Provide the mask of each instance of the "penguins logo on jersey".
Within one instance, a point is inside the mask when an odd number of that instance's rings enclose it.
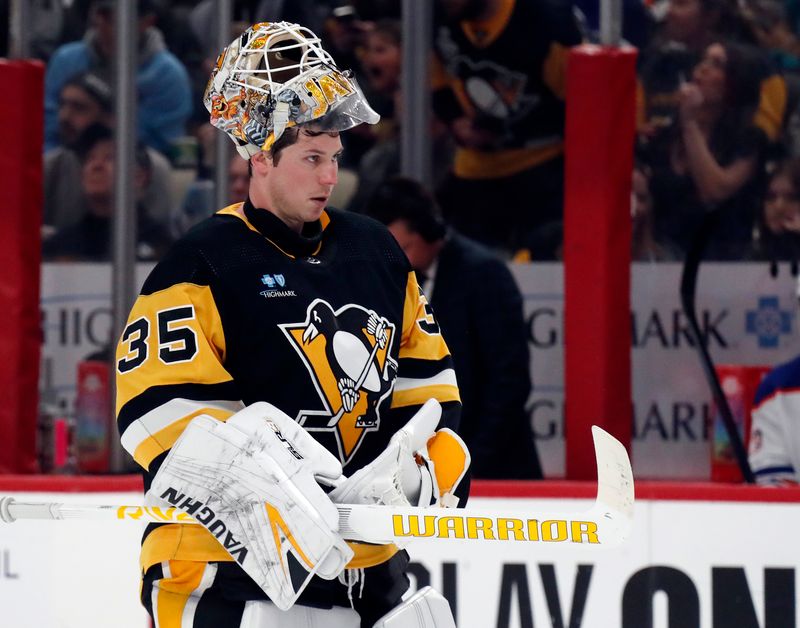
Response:
[[[397,364],[390,356],[396,330],[395,325],[375,312],[354,304],[348,304],[336,310],[327,302],[317,298],[309,305],[305,322],[279,325],[305,364],[322,402],[323,410],[301,410],[297,419],[308,431],[326,431],[335,433],[342,463],[347,463],[358,449],[366,433],[378,429],[380,421],[379,405],[391,392],[396,378]]]
[[[460,51],[448,28],[441,28],[438,34],[438,46],[447,56],[446,65],[452,74],[460,78],[464,93],[479,112],[505,121],[516,121],[531,113],[540,103],[540,97],[529,89],[529,79],[524,73],[486,59],[474,60]]]

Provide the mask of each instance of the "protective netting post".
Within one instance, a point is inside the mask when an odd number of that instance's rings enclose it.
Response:
[[[567,92],[564,234],[565,298],[565,365],[566,477],[570,479],[592,479],[596,476],[590,426],[598,424],[629,447],[632,433],[630,314],[631,183],[635,126],[635,49],[588,46],[575,47],[569,58]]]
[[[38,410],[38,380],[41,339],[40,320],[40,283],[42,204],[42,168],[44,81],[44,66],[39,62],[23,60],[9,61],[0,59],[0,82],[9,93],[20,96],[5,98],[0,103],[0,137],[4,143],[0,155],[0,170],[2,177],[0,188],[0,206],[3,212],[3,228],[0,232],[0,364],[0,462],[0,473],[31,473],[36,471],[36,426]]]

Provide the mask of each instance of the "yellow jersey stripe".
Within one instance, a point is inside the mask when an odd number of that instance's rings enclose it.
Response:
[[[244,404],[240,401],[227,401],[223,400],[207,401],[195,401],[187,399],[176,398],[146,413],[129,426],[122,435],[121,441],[124,448],[131,453],[137,449],[141,443],[167,427],[176,421],[190,415],[195,416],[199,413],[205,413],[225,420],[231,414],[244,408]],[[221,412],[225,414],[224,418],[217,413]]]
[[[171,560],[188,561],[234,561],[214,536],[205,528],[199,525],[170,524],[156,528],[144,539],[140,556],[140,565],[143,574],[152,565]]]
[[[454,157],[453,170],[457,176],[467,179],[487,179],[510,176],[539,165],[557,157],[563,153],[563,142],[560,136],[554,136],[547,138],[543,138],[543,141],[535,146],[502,150],[490,153],[461,147],[457,149]]]
[[[155,457],[171,448],[183,431],[188,423],[195,417],[202,414],[210,415],[222,421],[227,420],[234,412],[213,408],[203,408],[175,421],[159,431],[143,440],[135,449],[132,454],[136,462],[144,468],[149,470],[149,465]]]
[[[346,541],[348,545],[354,552],[354,556],[346,566],[347,569],[360,569],[370,567],[387,561],[400,550],[395,544],[379,545],[368,544],[350,541]]]
[[[785,116],[788,97],[788,89],[784,77],[776,74],[766,78],[761,82],[759,104],[754,117],[754,124],[762,130],[772,142],[777,140],[781,132]]]
[[[446,357],[450,354],[447,346],[442,336],[440,335],[431,336],[421,332],[411,337],[405,344],[400,347],[398,356],[400,359],[409,358],[429,360],[439,360]]]
[[[200,587],[207,564],[202,563],[180,562],[171,562],[168,567],[169,574],[165,573],[165,578],[170,581],[163,587],[159,586],[155,588],[154,610],[159,628],[183,628],[183,615],[190,595]]]
[[[547,56],[544,61],[543,66],[543,78],[544,82],[552,91],[557,97],[563,100],[566,95],[567,66],[571,48],[563,45],[557,42],[553,42],[550,46]]]
[[[169,524],[153,530],[144,541],[140,556],[140,566],[143,573],[153,565],[170,560],[212,561],[232,562],[232,558],[223,548],[214,536],[201,526],[191,526],[176,524]],[[354,556],[346,567],[350,569],[367,568],[388,561],[400,550],[395,544],[377,545],[348,541],[347,543],[354,552]]]
[[[488,19],[469,21],[461,21],[461,26],[464,34],[471,43],[478,48],[485,48],[492,44],[503,32],[508,24],[515,6],[515,0],[502,0],[495,13],[491,15]]]
[[[238,203],[219,210],[215,213],[222,215],[231,215],[236,217],[243,221],[250,230],[260,233],[256,227],[248,220],[243,210],[243,203]],[[330,222],[330,218],[327,212],[323,211],[320,217],[321,228],[324,230]],[[296,260],[295,256],[287,252],[280,247],[272,240],[266,238],[268,241],[285,255]],[[322,243],[320,243],[311,255],[317,255],[321,249]]]
[[[398,355],[399,359],[408,358],[413,358],[429,360],[439,360],[449,355],[449,351],[428,305],[427,299],[421,291],[417,282],[415,273],[411,271],[408,276],[404,304],[402,337]]]
[[[121,360],[129,360],[133,357],[143,359],[141,366],[122,373],[117,368],[117,391],[116,410],[117,414],[126,403],[150,387],[185,383],[204,384],[213,384],[231,381],[232,377],[223,366],[226,351],[224,334],[219,314],[209,287],[188,283],[180,283],[149,295],[141,295],[137,300],[130,314],[129,323],[144,318],[149,324],[146,338],[119,342],[116,355],[118,366]],[[174,309],[183,306],[192,307],[193,317],[179,321],[179,327],[193,331],[198,350],[190,360],[170,363],[165,363],[158,354],[164,347],[159,344],[158,318],[160,312]]]
[[[442,403],[450,401],[456,401],[460,402],[460,395],[457,387],[453,385],[443,384],[399,391],[395,390],[393,394],[391,407],[394,408],[421,405],[430,399],[435,398]]]

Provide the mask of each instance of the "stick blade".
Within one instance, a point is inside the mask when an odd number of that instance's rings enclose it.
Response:
[[[604,528],[606,537],[601,542],[606,545],[619,545],[630,536],[633,524],[634,500],[634,482],[629,455],[624,445],[610,434],[598,426],[592,426],[592,433],[596,455],[598,483],[598,490],[595,508],[606,524]]]

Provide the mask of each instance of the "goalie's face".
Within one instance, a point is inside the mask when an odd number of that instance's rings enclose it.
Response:
[[[338,164],[342,151],[342,144],[338,133],[317,132],[300,129],[296,142],[282,149],[276,158],[272,159],[266,151],[252,157],[253,175],[250,184],[250,197],[254,205],[269,210],[295,231],[300,232],[306,222],[318,221],[338,180]]]

